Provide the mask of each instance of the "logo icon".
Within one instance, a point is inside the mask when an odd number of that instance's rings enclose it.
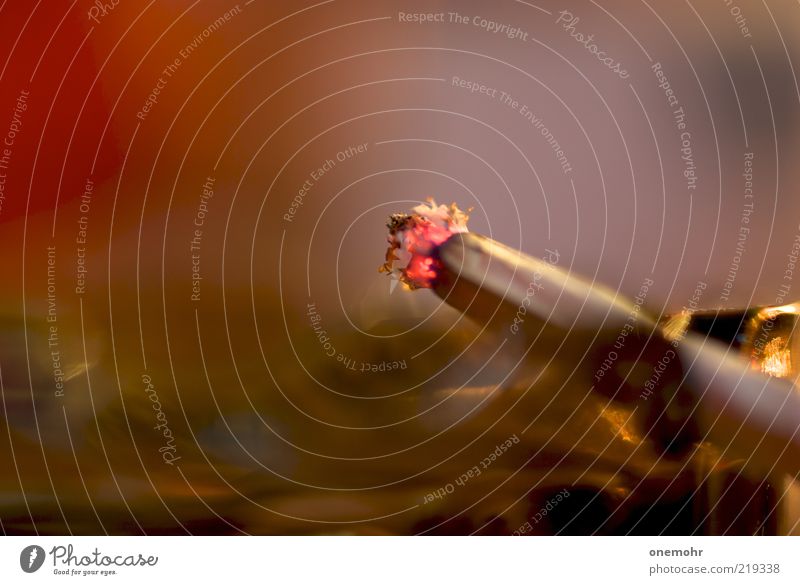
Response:
[[[27,573],[32,573],[41,568],[45,560],[45,552],[43,548],[37,545],[29,545],[23,549],[20,555],[20,565],[23,571]]]

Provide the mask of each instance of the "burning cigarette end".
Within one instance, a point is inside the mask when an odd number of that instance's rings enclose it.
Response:
[[[391,216],[387,225],[389,232],[388,240],[389,244],[384,264],[378,269],[404,284],[408,289],[433,288],[442,269],[441,263],[436,254],[437,248],[455,234],[469,231],[466,226],[469,216],[453,203],[449,206],[437,205],[433,199],[429,199],[427,204],[421,204],[413,208],[413,214],[398,213]]]
[[[581,329],[622,326],[637,309],[633,302],[606,288],[587,282],[547,261],[535,258],[467,229],[468,213],[460,210],[456,204],[438,206],[432,198],[427,203],[416,206],[410,214],[393,214],[387,224],[389,245],[384,264],[378,269],[411,289],[428,288],[459,310],[472,314],[475,305],[496,306],[501,302],[515,308],[525,303],[539,324],[546,322],[565,328]],[[642,314],[640,324],[644,329],[655,326],[655,321]],[[531,283],[535,283],[536,301],[531,302]]]

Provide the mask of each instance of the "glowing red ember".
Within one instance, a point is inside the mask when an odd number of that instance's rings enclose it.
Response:
[[[455,233],[467,231],[468,214],[460,210],[454,203],[449,206],[435,204],[434,199],[429,199],[427,204],[422,204],[415,207],[412,214],[393,214],[387,224],[390,232],[387,240],[390,244],[386,254],[386,261],[379,269],[400,281],[410,289],[423,288],[431,288],[436,280],[439,268],[439,262],[434,255],[435,249]]]

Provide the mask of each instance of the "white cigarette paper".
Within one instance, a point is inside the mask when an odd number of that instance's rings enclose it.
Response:
[[[438,256],[445,269],[460,280],[466,280],[500,299],[505,299],[513,305],[519,305],[526,297],[531,300],[526,309],[541,320],[565,329],[620,328],[640,311],[634,302],[601,285],[590,283],[546,261],[537,259],[483,236],[473,233],[459,233],[452,236],[438,248]],[[639,326],[645,328],[654,326],[654,320],[643,313]],[[531,290],[535,293],[530,297]]]

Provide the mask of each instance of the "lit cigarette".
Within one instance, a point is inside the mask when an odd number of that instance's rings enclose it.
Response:
[[[466,226],[467,216],[454,206],[437,206],[433,202],[414,208],[414,214],[394,215],[389,223],[390,233],[386,262],[381,268],[411,289],[430,288],[450,305],[484,323],[500,314],[505,315],[507,325],[514,326],[513,315],[524,307],[525,320],[519,320],[519,329],[532,336],[550,332],[544,339],[557,339],[575,331],[599,333],[598,339],[607,340],[634,322],[638,339],[645,340],[653,336],[666,348],[671,348],[686,375],[680,390],[690,392],[695,404],[694,417],[702,426],[701,432],[726,451],[727,458],[740,458],[763,470],[784,471],[793,474],[800,472],[800,396],[792,383],[754,370],[734,352],[715,341],[696,334],[677,337],[661,328],[655,319],[633,301],[602,286],[586,281],[547,261],[534,258],[483,236],[468,232]]]
[[[640,314],[640,306],[604,287],[586,282],[549,262],[534,258],[484,236],[468,232],[466,228],[467,215],[454,206],[437,206],[432,203],[415,207],[413,214],[395,214],[388,224],[390,232],[386,262],[380,270],[391,275],[410,289],[430,288],[452,306],[480,320],[488,309],[494,312],[503,304],[517,312],[523,306],[526,314],[524,329],[537,328],[544,324],[554,325],[562,329],[618,329],[635,317],[640,331],[655,328],[655,320],[647,314]]]

